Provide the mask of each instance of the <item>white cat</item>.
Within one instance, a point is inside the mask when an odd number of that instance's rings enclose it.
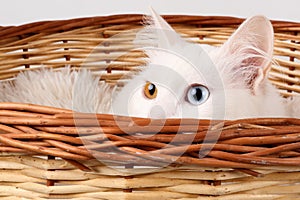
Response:
[[[152,31],[146,29],[136,41],[148,39],[146,34],[150,32],[153,40],[152,45],[158,47],[144,50],[150,58],[148,68],[124,87],[115,99],[113,106],[115,112],[133,116],[158,118],[171,117],[186,117],[216,119],[230,119],[254,117],[282,117],[287,116],[286,109],[283,100],[267,78],[267,73],[271,63],[273,50],[273,28],[268,19],[263,16],[255,16],[246,20],[222,47],[216,48],[206,53],[199,44],[192,44],[183,40],[159,15],[152,11],[153,24]],[[128,100],[126,107],[119,103]]]
[[[153,24],[139,32],[136,39],[138,45],[146,42],[150,45],[144,49],[149,58],[149,62],[146,69],[131,80],[122,89],[111,101],[113,89],[98,83],[98,79],[93,78],[89,71],[73,72],[69,70],[60,72],[55,72],[47,70],[42,70],[38,72],[27,72],[18,76],[15,85],[7,84],[0,85],[1,96],[0,101],[7,101],[33,103],[68,108],[83,112],[94,112],[103,113],[110,112],[114,114],[156,118],[175,117],[182,117],[208,119],[230,119],[260,117],[286,117],[291,116],[292,109],[285,104],[283,99],[267,79],[267,74],[272,60],[273,44],[273,29],[269,20],[262,16],[255,16],[246,20],[230,38],[225,44],[218,48],[214,48],[207,52],[202,45],[190,43],[181,38],[158,14],[152,11]]]

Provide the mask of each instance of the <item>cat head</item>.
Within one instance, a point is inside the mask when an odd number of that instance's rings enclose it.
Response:
[[[273,49],[273,31],[272,26],[268,19],[262,16],[255,16],[246,20],[227,41],[221,47],[208,51],[202,46],[185,40],[160,16],[156,12],[152,10],[152,24],[139,31],[136,38],[135,43],[142,46],[144,51],[149,57],[149,62],[146,69],[127,83],[117,95],[114,100],[112,105],[113,113],[117,114],[141,117],[162,118],[169,117],[214,118],[223,118],[226,113],[228,96],[233,96],[234,91],[242,91],[249,95],[253,96],[261,94],[264,87],[267,72],[270,65]]]

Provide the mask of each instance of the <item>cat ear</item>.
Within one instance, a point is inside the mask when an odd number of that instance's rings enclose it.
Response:
[[[234,71],[233,73],[237,73],[244,78],[246,85],[250,89],[255,93],[265,78],[269,68],[270,68],[273,52],[273,46],[274,34],[272,25],[266,17],[262,16],[254,16],[244,21],[240,27],[236,31],[221,48],[221,52],[222,52],[227,56],[231,57],[234,64],[233,63],[232,67]]]
[[[151,17],[153,21],[154,22],[152,22],[154,26],[153,28],[155,28],[159,30],[169,31],[171,32],[175,32],[175,31],[161,16],[151,7],[150,6]]]
[[[149,25],[137,33],[134,43],[137,45],[150,46],[166,49],[172,49],[172,47],[176,45],[176,46],[182,44],[180,43],[185,41],[180,37],[180,36],[154,9],[150,8],[151,13],[150,17],[146,20]]]

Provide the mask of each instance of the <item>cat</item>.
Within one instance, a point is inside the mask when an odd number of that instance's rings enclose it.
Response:
[[[128,83],[116,97],[113,106],[116,112],[133,116],[157,118],[174,117],[186,117],[212,119],[231,119],[265,117],[284,117],[288,116],[286,105],[274,86],[269,82],[267,76],[272,60],[274,32],[270,22],[265,16],[255,16],[247,19],[221,47],[206,50],[203,46],[183,40],[164,19],[152,10],[152,25],[139,33],[137,37],[137,42],[152,39],[152,46],[157,47],[144,50],[150,59],[147,69]],[[120,104],[124,99],[128,100],[126,107]],[[147,38],[148,33],[152,35]]]
[[[247,19],[221,47],[215,47],[211,48],[185,40],[160,16],[152,9],[152,24],[138,32],[135,41],[138,47],[142,48],[149,57],[149,61],[144,71],[134,77],[117,93],[115,89],[99,83],[99,78],[93,78],[92,73],[87,70],[73,71],[68,68],[58,72],[51,70],[41,70],[22,73],[17,77],[14,85],[7,83],[0,84],[0,90],[1,94],[0,101],[6,101],[32,103],[67,108],[82,112],[88,112],[107,113],[139,117],[162,118],[182,118],[217,119],[231,119],[265,117],[290,117],[293,110],[287,107],[286,102],[279,94],[275,87],[268,80],[267,76],[272,60],[274,32],[270,22],[265,16],[255,16]]]

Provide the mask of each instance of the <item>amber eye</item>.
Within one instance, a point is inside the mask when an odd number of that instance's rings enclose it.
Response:
[[[156,98],[157,94],[157,89],[155,85],[156,84],[150,83],[152,82],[147,82],[144,87],[144,93],[147,98],[152,99]]]

